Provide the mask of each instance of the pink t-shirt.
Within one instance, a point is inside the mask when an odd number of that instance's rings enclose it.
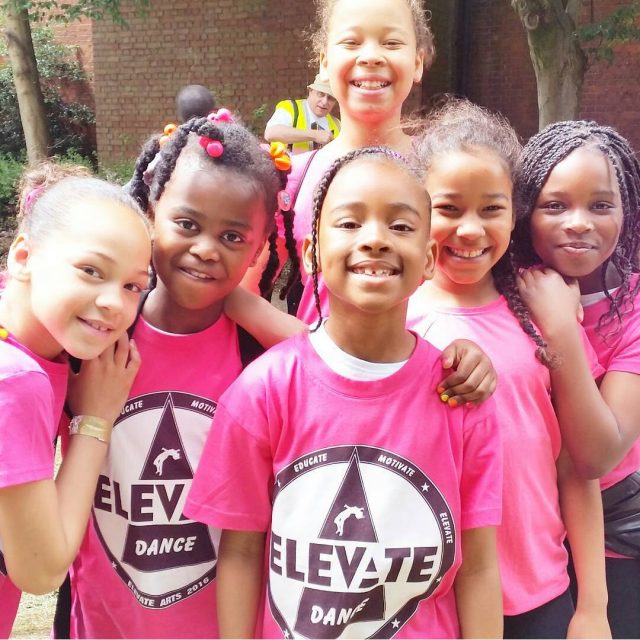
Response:
[[[614,371],[640,374],[640,297],[636,297],[634,309],[622,317],[622,328],[612,336],[607,336],[608,327],[604,328],[604,337],[598,333],[596,329],[599,319],[609,309],[609,301],[605,299],[584,307],[584,317],[583,326],[591,343],[597,354],[600,363],[606,371]],[[620,463],[600,480],[601,488],[605,489],[618,482],[630,474],[640,469],[640,439],[638,439]]]
[[[4,340],[0,340],[0,489],[52,478],[54,474],[54,443],[65,397],[68,377],[68,366],[65,360],[54,362],[41,358],[30,351],[11,336]],[[6,567],[2,553],[0,539],[0,638],[8,638],[17,612],[21,593],[6,575]]]
[[[217,637],[215,582],[219,531],[185,518],[182,510],[220,395],[242,371],[236,325],[224,315],[213,325],[200,333],[181,335],[171,334],[155,329],[140,317],[134,335],[142,360],[142,365],[121,415],[116,422],[108,457],[101,471],[90,524],[78,556],[72,568],[72,637],[105,638]]]
[[[298,254],[302,261],[302,244],[305,237],[311,232],[313,213],[313,197],[316,187],[322,176],[329,167],[339,156],[333,150],[332,145],[316,151],[298,192],[295,205],[294,232]],[[301,276],[304,288],[296,316],[308,325],[314,324],[317,319],[312,280],[306,273],[301,262]],[[292,169],[287,186],[287,191],[293,195],[300,184],[300,180],[312,152],[292,156]],[[324,317],[328,317],[328,294],[320,273],[318,279],[320,299]]]
[[[409,301],[408,326],[437,347],[444,348],[454,339],[463,338],[476,342],[490,358],[498,375],[498,384],[494,395],[504,447],[503,519],[498,531],[498,546],[505,615],[517,615],[543,605],[563,593],[568,588],[567,553],[563,543],[566,533],[560,511],[557,484],[556,462],[561,446],[561,436],[557,419],[550,398],[550,372],[535,357],[536,345],[523,331],[503,297],[490,304],[476,308],[440,308],[425,312],[424,305],[414,297]],[[594,368],[599,369],[594,353],[592,359]]]
[[[261,637],[389,637],[455,638],[460,636],[452,584],[460,562],[460,536],[463,529],[498,525],[500,521],[502,474],[500,439],[492,400],[477,408],[448,409],[432,391],[443,376],[439,351],[420,339],[409,361],[394,375],[375,381],[354,381],[335,374],[315,352],[306,333],[278,345],[246,369],[221,400],[185,509],[189,516],[226,529],[268,532],[267,547],[268,585]]]

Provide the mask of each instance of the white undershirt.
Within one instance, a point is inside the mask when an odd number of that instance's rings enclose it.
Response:
[[[604,290],[590,294],[581,295],[581,303],[583,307],[588,306],[597,302],[598,302],[606,297]],[[610,290],[611,295],[619,289],[618,287]]]
[[[378,363],[366,361],[351,355],[339,348],[327,333],[324,322],[319,329],[308,334],[311,344],[318,355],[332,371],[343,377],[353,380],[362,381],[372,381],[389,377],[398,371],[406,364],[407,360],[391,363]]]

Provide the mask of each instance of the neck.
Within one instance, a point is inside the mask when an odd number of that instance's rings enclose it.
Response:
[[[394,309],[382,314],[359,313],[352,308],[342,308],[339,304],[331,303],[329,318],[325,326],[328,334],[338,347],[350,355],[369,362],[382,363],[400,362],[408,359],[414,350],[416,341],[414,336],[406,328],[406,318],[407,302],[404,302],[401,309]]]
[[[384,145],[406,155],[412,154],[413,150],[411,137],[402,130],[399,114],[382,122],[368,122],[355,119],[346,114],[342,118],[342,127],[341,132],[337,139],[328,146],[334,146],[339,155],[362,147]]]
[[[197,333],[210,327],[218,320],[222,313],[224,305],[223,301],[209,306],[204,309],[188,309],[175,304],[166,288],[165,288],[159,280],[157,286],[149,294],[145,302],[143,310],[143,316],[152,326],[165,332],[177,334],[186,334]]]
[[[436,270],[433,279],[424,283],[419,289],[418,297],[440,306],[461,307],[481,307],[498,299],[499,295],[490,271],[481,281],[462,284],[451,281],[443,271]]]
[[[41,357],[50,360],[54,360],[63,352],[61,347],[34,315],[30,302],[30,293],[27,288],[28,284],[9,279],[0,299],[0,325],[10,332],[18,341],[32,352]]]
[[[586,276],[578,278],[581,294],[584,295],[603,291],[602,282],[602,268],[600,267],[590,274]],[[609,290],[620,286],[622,281],[613,264],[609,263],[606,276],[606,285]]]

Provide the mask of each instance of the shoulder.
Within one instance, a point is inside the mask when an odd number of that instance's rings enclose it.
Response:
[[[36,360],[20,349],[5,341],[0,341],[0,379],[2,379],[17,375],[22,375],[35,374],[47,378],[47,376]]]

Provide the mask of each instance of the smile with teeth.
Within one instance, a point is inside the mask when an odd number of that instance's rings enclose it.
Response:
[[[358,275],[362,275],[376,277],[389,277],[398,274],[396,270],[389,267],[352,267],[352,272]]]
[[[109,333],[113,330],[111,327],[101,322],[81,318],[82,321],[94,330],[105,333]]]
[[[488,248],[479,249],[471,250],[467,250],[459,248],[453,247],[447,247],[447,251],[451,254],[456,257],[467,259],[471,259],[479,257],[485,253],[490,249]]]
[[[181,270],[188,275],[194,278],[201,280],[213,280],[212,276],[196,270],[184,267],[182,267]]]
[[[353,80],[352,83],[356,87],[369,90],[376,90],[384,88],[390,85],[390,81],[376,80]]]

